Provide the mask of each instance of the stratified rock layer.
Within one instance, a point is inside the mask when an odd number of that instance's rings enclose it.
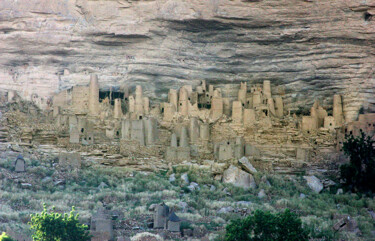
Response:
[[[143,85],[147,95],[157,100],[166,97],[166,89],[188,84],[198,84],[203,78],[209,83],[226,84],[249,80],[255,84],[269,78],[272,85],[284,85],[274,91],[283,96],[287,107],[310,106],[317,97],[323,105],[331,104],[333,94],[343,94],[344,112],[347,120],[355,119],[359,110],[363,105],[365,111],[375,111],[375,83],[374,70],[375,58],[375,1],[329,0],[260,0],[256,1],[244,0],[156,0],[142,1],[108,0],[104,1],[72,0],[30,0],[26,1],[2,0],[0,4],[0,88],[18,90],[22,96],[29,98],[34,93],[46,98],[56,91],[78,84],[87,84],[89,80],[88,73],[99,74],[100,87],[106,89],[112,86],[116,89],[125,83]]]

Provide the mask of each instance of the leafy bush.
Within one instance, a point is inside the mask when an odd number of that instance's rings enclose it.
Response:
[[[10,237],[9,237],[4,231],[0,236],[0,241],[15,241]]]
[[[283,212],[273,214],[267,211],[255,210],[254,214],[243,219],[233,220],[227,226],[225,239],[228,241],[282,241],[286,240],[291,241],[299,241],[308,240],[308,233],[302,226],[302,221],[293,213],[287,209]]]
[[[369,136],[368,136],[361,130],[360,136],[356,137],[352,135],[346,135],[346,139],[343,145],[343,150],[345,154],[350,158],[350,162],[341,166],[340,169],[341,173],[341,177],[344,181],[346,186],[353,191],[364,191],[362,192],[370,191],[375,192],[375,150],[374,145],[375,141]]]
[[[54,210],[48,212],[45,204],[43,211],[39,214],[31,215],[31,221],[29,224],[31,225],[31,229],[34,233],[32,237],[34,241],[62,241],[60,240],[69,241],[85,241],[90,240],[90,236],[87,230],[87,226],[79,223],[78,218],[78,214],[75,214],[74,206],[69,214],[65,213],[64,215],[54,212]]]

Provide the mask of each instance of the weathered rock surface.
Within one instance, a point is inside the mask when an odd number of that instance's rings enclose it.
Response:
[[[242,168],[252,174],[257,173],[257,171],[250,162],[248,158],[247,157],[243,157],[239,160],[239,164],[243,167]]]
[[[303,177],[307,182],[307,184],[314,192],[319,193],[323,190],[323,185],[317,177],[313,176],[305,176]]]
[[[262,188],[258,194],[258,198],[262,199],[266,197],[267,197],[267,193],[266,195],[264,188],[263,190]]]
[[[226,183],[230,183],[234,185],[235,186],[241,187],[245,189],[256,188],[256,184],[254,179],[252,175],[248,173],[243,171],[236,167],[232,165],[229,168],[223,172],[223,182]]]
[[[139,233],[132,237],[131,236],[131,241],[161,241],[163,240],[159,235],[150,233],[148,232],[142,232],[144,233]]]
[[[176,180],[175,174],[174,173],[169,176],[169,181],[171,182],[175,182]]]
[[[166,97],[166,89],[188,84],[197,84],[202,78],[211,83],[236,83],[247,80],[257,83],[269,78],[274,85],[285,84],[283,88],[274,89],[275,94],[284,96],[286,106],[311,105],[315,98],[320,98],[323,105],[331,104],[333,93],[343,94],[344,110],[347,119],[354,119],[363,104],[365,109],[375,110],[375,79],[374,75],[375,31],[375,1],[324,0],[320,1],[286,0],[251,1],[237,0],[194,0],[190,1],[176,0],[121,1],[115,0],[34,0],[26,1],[2,0],[0,4],[0,50],[2,54],[0,61],[0,88],[18,90],[22,96],[30,98],[33,92],[46,99],[53,92],[78,84],[87,84],[89,80],[88,73],[98,73],[100,77],[100,87],[107,89],[111,86],[115,89],[125,83],[143,85],[147,95],[159,100]]]
[[[217,213],[221,214],[222,213],[229,213],[234,211],[234,208],[230,207],[224,207],[220,209],[220,211],[219,209]]]
[[[185,183],[183,184],[187,184],[187,186],[190,182],[189,181],[188,175],[189,174],[185,173],[181,175],[181,180]]]

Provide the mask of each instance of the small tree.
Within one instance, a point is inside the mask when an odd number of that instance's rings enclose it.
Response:
[[[369,136],[368,136],[361,130],[359,136],[355,137],[351,134],[352,135],[346,135],[346,139],[343,145],[343,150],[345,155],[349,157],[350,161],[348,164],[345,164],[340,167],[341,177],[343,179],[346,186],[353,191],[371,191],[375,192],[375,150],[374,145],[375,141]]]
[[[16,241],[14,240],[10,237],[4,232],[0,235],[0,241]]]
[[[301,241],[308,240],[308,233],[302,226],[302,222],[298,216],[287,209],[283,212],[274,214],[260,210],[256,210],[253,215],[247,217],[241,220],[233,220],[226,228],[226,234],[225,239],[228,241],[286,241],[284,240],[293,241]]]
[[[80,224],[78,220],[78,215],[80,214],[75,214],[74,206],[69,214],[65,213],[64,215],[54,212],[54,207],[51,212],[47,212],[46,205],[43,205],[43,211],[39,214],[31,215],[31,229],[34,233],[32,237],[34,241],[86,241],[90,239],[90,236],[87,230],[87,225]]]

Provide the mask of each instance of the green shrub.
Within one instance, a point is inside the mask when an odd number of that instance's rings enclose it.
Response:
[[[341,177],[344,181],[346,186],[353,191],[360,191],[365,192],[370,191],[375,192],[375,150],[374,145],[375,141],[369,136],[368,136],[361,130],[360,136],[356,137],[352,135],[346,135],[346,139],[343,145],[343,150],[345,154],[350,158],[350,162],[341,166],[340,169],[341,173]]]
[[[14,240],[10,237],[4,232],[0,235],[0,241],[16,241]]]
[[[302,221],[293,213],[287,209],[283,212],[273,214],[267,211],[257,210],[250,216],[243,219],[233,220],[226,226],[226,235],[225,237],[227,241],[282,241],[286,240],[291,241],[299,241],[308,240],[308,233],[302,226]]]
[[[87,226],[79,223],[78,218],[78,214],[75,214],[74,206],[69,214],[65,213],[64,215],[54,212],[54,210],[48,212],[45,204],[43,211],[39,214],[31,215],[31,221],[29,224],[31,225],[31,229],[34,233],[32,237],[34,241],[62,241],[60,240],[69,241],[85,241],[90,240],[90,236],[87,230]]]

